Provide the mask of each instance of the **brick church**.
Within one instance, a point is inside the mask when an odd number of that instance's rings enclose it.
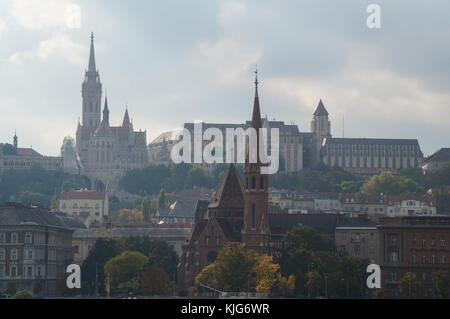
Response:
[[[234,166],[230,166],[210,203],[198,202],[196,222],[183,248],[178,269],[178,281],[181,289],[186,289],[194,284],[195,278],[202,269],[215,260],[222,247],[232,242],[241,242],[245,248],[254,250],[261,254],[271,254],[271,231],[269,226],[268,187],[268,175],[261,174],[261,167],[266,164],[261,163],[258,150],[256,163],[250,163],[247,151],[243,184]],[[258,80],[256,76],[255,87],[255,94],[251,127],[255,128],[257,132],[258,148],[260,136],[259,130],[262,126],[260,107],[258,93]]]

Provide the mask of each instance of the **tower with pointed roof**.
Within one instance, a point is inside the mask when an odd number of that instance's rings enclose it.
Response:
[[[110,185],[110,190],[118,186],[118,180],[127,170],[145,167],[148,162],[147,152],[146,131],[134,131],[127,107],[123,121],[118,127],[110,124],[110,106],[106,96],[103,111],[101,107],[102,97],[102,85],[96,63],[94,45],[94,37],[91,33],[89,60],[88,65],[82,85],[82,119],[78,121],[76,136],[76,147],[78,156],[85,175],[90,178],[93,185],[100,181],[105,185]]]
[[[261,168],[267,165],[261,160],[260,151],[260,144],[264,145],[260,140],[263,138],[262,133],[262,124],[259,99],[258,86],[259,84],[256,70],[255,83],[255,93],[252,118],[251,127],[256,130],[257,142],[256,149],[257,159],[253,164],[250,154],[250,149],[251,145],[247,145],[245,166],[244,173],[245,177],[244,196],[244,216],[242,232],[242,242],[245,247],[256,251],[261,254],[270,254],[270,230],[268,216],[268,175],[261,172]]]
[[[311,154],[313,164],[314,163],[318,163],[320,160],[320,153],[324,139],[331,137],[331,123],[329,119],[329,114],[324,105],[321,99],[314,113],[311,123],[311,132],[313,136],[312,150],[313,154]]]
[[[89,61],[88,68],[85,73],[85,77],[84,81],[82,85],[82,122],[83,126],[87,126],[96,128],[100,125],[101,119],[101,110],[102,88],[102,84],[100,81],[100,76],[98,71],[96,68],[95,56],[94,43],[94,36],[92,32],[91,39]]]

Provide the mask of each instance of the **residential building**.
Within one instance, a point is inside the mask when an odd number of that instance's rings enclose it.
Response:
[[[442,148],[440,149],[430,156],[424,159],[422,167],[425,172],[430,173],[435,172],[443,167],[445,164],[450,163],[450,148]]]
[[[56,281],[65,274],[67,266],[73,262],[72,243],[72,234],[75,229],[81,229],[85,226],[76,220],[59,213],[54,213],[42,208],[25,206],[21,204],[10,203],[0,207],[0,290],[5,291],[9,281],[21,281],[21,288],[36,292],[41,296],[56,296]]]
[[[336,248],[341,256],[350,256],[370,261],[370,263],[375,263],[378,259],[377,255],[378,251],[378,233],[376,223],[365,217],[356,218],[340,217],[336,226],[335,239]]]
[[[84,189],[79,190],[74,190],[67,192],[61,192],[58,203],[60,211],[66,213],[70,216],[78,219],[84,223],[88,228],[93,224],[101,224],[107,220],[109,212],[109,202],[108,197],[105,191],[92,191]]]
[[[433,290],[432,273],[438,270],[450,270],[450,251],[449,247],[450,237],[450,216],[405,216],[407,217],[386,218],[382,218],[377,226],[379,237],[379,258],[378,262],[381,267],[382,282],[381,283],[383,289],[392,297],[400,297],[398,285],[402,277],[408,272],[412,272],[421,283],[422,286],[419,297],[426,298],[435,297]]]

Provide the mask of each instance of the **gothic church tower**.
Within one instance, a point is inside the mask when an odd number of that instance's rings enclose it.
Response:
[[[260,131],[262,124],[258,92],[258,80],[256,71],[255,88],[255,94],[251,127],[255,129],[257,133],[257,159],[256,163],[250,163],[249,149],[247,148],[245,167],[244,171],[245,177],[244,204],[244,219],[242,233],[242,242],[245,248],[256,250],[259,254],[270,254],[270,231],[268,215],[268,174],[261,174],[261,168],[268,165],[262,163],[259,152],[260,145],[260,141],[263,137]]]

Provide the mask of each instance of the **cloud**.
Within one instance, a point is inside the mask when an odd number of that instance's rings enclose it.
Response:
[[[68,9],[75,4],[67,0],[14,0],[11,11],[11,15],[19,25],[27,29],[34,30],[42,29],[52,27],[57,27],[66,26],[67,22],[67,18]]]
[[[7,28],[6,24],[4,20],[0,18],[0,35],[4,32],[5,32]]]
[[[86,46],[75,42],[71,38],[71,37],[64,33],[57,32],[52,34],[51,39],[44,40],[39,43],[38,47],[32,50],[21,52],[16,52],[9,57],[9,62],[16,64],[23,64],[24,60],[34,60],[36,59],[45,60],[56,55],[65,58],[70,63],[76,65],[81,65],[85,61],[86,53]]]
[[[237,18],[241,18],[245,16],[246,16],[247,10],[247,6],[240,2],[234,1],[227,1],[224,3],[222,3],[222,7],[220,12],[219,15],[219,20],[222,25],[227,25],[231,23]]]

